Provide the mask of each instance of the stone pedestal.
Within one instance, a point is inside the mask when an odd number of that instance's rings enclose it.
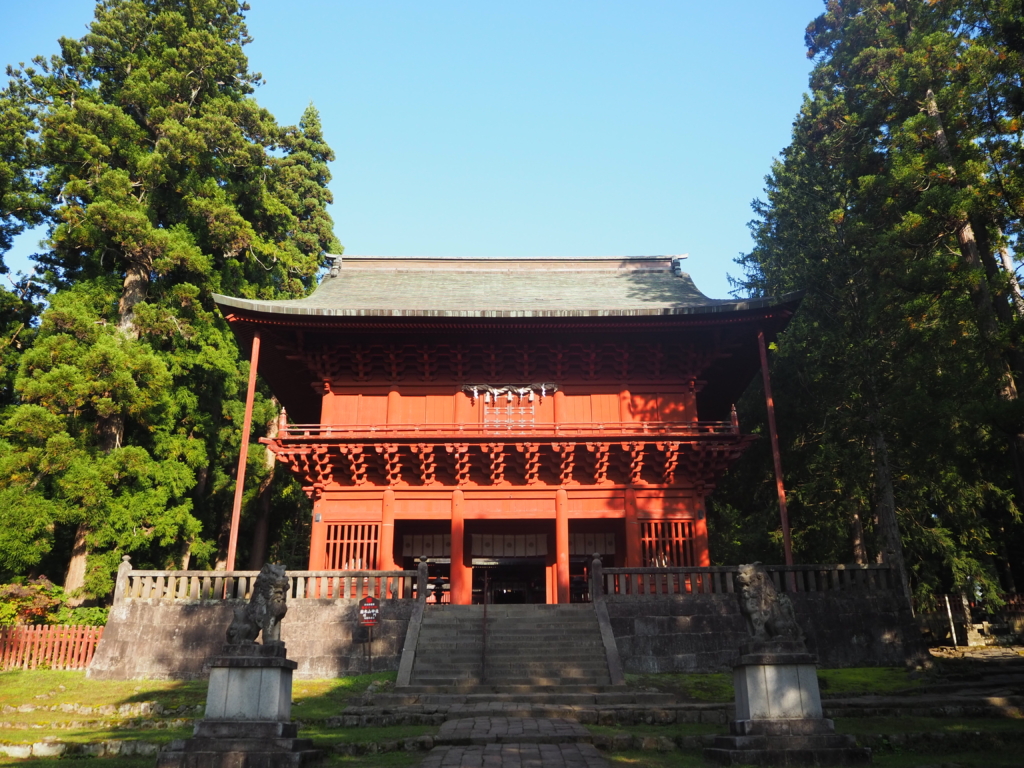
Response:
[[[742,647],[740,662],[734,669],[736,719],[730,722],[730,735],[716,738],[714,746],[703,751],[706,759],[723,765],[761,765],[780,766],[857,765],[871,763],[871,749],[857,747],[853,736],[835,734],[833,721],[823,717],[814,656],[803,651],[803,643],[776,641],[769,646]]]
[[[262,645],[249,643],[223,646],[221,655],[212,661],[205,716],[196,726],[193,739],[172,742],[169,750],[160,754],[156,768],[296,768],[321,758],[321,753],[314,749],[311,739],[297,739],[297,726],[290,722],[292,673],[298,664],[286,658],[285,644],[279,642]]]

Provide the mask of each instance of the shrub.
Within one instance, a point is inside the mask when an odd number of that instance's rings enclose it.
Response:
[[[0,627],[21,624],[60,624],[105,625],[109,609],[101,607],[72,607],[67,604],[68,598],[62,587],[55,585],[43,576],[23,583],[13,583],[0,586]]]

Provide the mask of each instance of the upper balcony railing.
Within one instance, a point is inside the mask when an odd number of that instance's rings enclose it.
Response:
[[[520,424],[514,423],[341,425],[331,424],[290,424],[280,429],[279,436],[284,439],[304,439],[369,440],[395,438],[451,439],[455,437],[477,438],[508,437],[615,439],[644,438],[686,438],[712,436],[739,435],[739,424],[735,421],[696,421],[692,422],[613,422]]]

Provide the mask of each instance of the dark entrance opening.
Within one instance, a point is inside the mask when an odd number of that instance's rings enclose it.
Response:
[[[481,604],[486,590],[488,604],[527,604],[546,603],[546,565],[544,557],[530,558],[490,558],[473,560],[473,604]]]

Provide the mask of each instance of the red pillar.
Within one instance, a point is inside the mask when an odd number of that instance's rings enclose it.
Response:
[[[621,423],[631,423],[633,419],[631,401],[631,392],[627,389],[622,389],[619,393],[619,419]]]
[[[401,413],[401,395],[397,389],[392,388],[388,393],[387,398],[387,424],[398,424],[402,422]]]
[[[564,392],[557,389],[553,396],[553,401],[554,421],[556,425],[568,422],[567,413],[567,405]]]
[[[311,528],[311,538],[308,570],[321,570],[327,570],[326,556],[327,524],[322,521],[321,504],[318,498],[314,503],[313,522]]]
[[[561,604],[570,602],[569,589],[569,552],[568,497],[565,489],[556,490],[555,506],[556,518],[555,517],[556,564],[557,602]]]
[[[383,492],[382,501],[382,511],[378,560],[380,570],[396,570],[394,559],[394,518],[395,492],[389,488]]]
[[[694,538],[696,561],[695,565],[699,567],[709,567],[710,563],[706,517],[705,503],[703,498],[698,498],[696,506],[696,517],[694,527]]]
[[[459,391],[454,394],[454,416],[456,425],[465,425],[471,423],[473,412],[473,407],[471,399],[467,393]]]
[[[455,489],[452,495],[451,510],[450,580],[451,598],[452,604],[465,605],[472,604],[472,568],[466,565],[465,551],[464,492],[460,489]]]
[[[775,419],[774,405],[771,388],[767,356],[767,350],[763,331],[758,331],[758,341],[767,409],[770,438],[774,462],[778,500],[783,537],[785,560],[787,565],[793,565],[793,560],[786,497],[783,481],[781,458]]]
[[[643,566],[640,536],[640,527],[637,517],[637,510],[635,493],[632,488],[626,488],[625,493],[624,506],[626,546],[626,567],[639,567]]]
[[[235,570],[238,530],[240,519],[240,513],[244,484],[252,417],[253,405],[260,346],[260,331],[256,330],[254,334],[251,352],[250,366],[238,464],[227,555],[226,568],[229,572]]]

